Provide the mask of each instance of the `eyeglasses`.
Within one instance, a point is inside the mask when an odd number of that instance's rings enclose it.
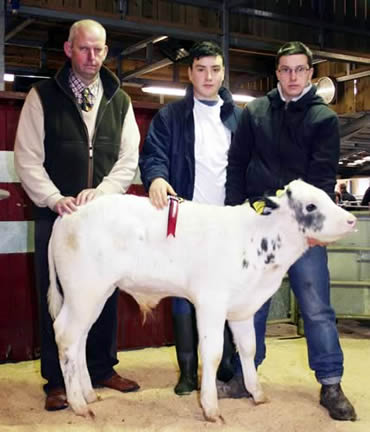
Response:
[[[294,72],[296,76],[301,77],[311,68],[302,65],[300,66],[298,66],[293,69],[287,66],[282,66],[278,69],[279,73],[283,76],[289,76]]]

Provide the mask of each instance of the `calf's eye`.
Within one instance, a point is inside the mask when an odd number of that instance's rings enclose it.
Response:
[[[316,210],[317,206],[316,208],[316,205],[312,204],[308,204],[306,207],[307,212],[311,212],[315,210]]]

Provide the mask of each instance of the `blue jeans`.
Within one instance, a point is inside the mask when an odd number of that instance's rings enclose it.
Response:
[[[317,380],[323,384],[335,384],[341,381],[343,373],[343,354],[340,346],[336,323],[335,313],[330,304],[330,284],[326,248],[317,246],[310,249],[297,261],[290,267],[288,274],[291,287],[297,299],[304,324],[304,330],[308,348],[309,366],[315,373]],[[254,319],[256,335],[256,346],[255,363],[257,367],[261,364],[266,355],[265,335],[267,318],[271,301],[270,299],[256,313]],[[235,362],[236,374],[242,374],[240,360],[237,355]]]

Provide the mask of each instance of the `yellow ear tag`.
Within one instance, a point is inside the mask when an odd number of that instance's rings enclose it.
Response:
[[[264,209],[266,205],[264,201],[256,201],[253,203],[253,207],[258,214],[262,214]]]
[[[285,189],[278,189],[276,192],[276,196],[279,197],[285,192]]]

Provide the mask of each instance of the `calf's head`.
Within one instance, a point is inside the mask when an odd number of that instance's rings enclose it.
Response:
[[[300,180],[294,180],[287,185],[283,194],[273,201],[278,200],[280,206],[288,208],[293,218],[297,221],[299,228],[307,238],[309,237],[317,240],[321,242],[331,242],[335,241],[354,230],[356,223],[356,217],[347,211],[336,205],[326,193],[319,189]]]

